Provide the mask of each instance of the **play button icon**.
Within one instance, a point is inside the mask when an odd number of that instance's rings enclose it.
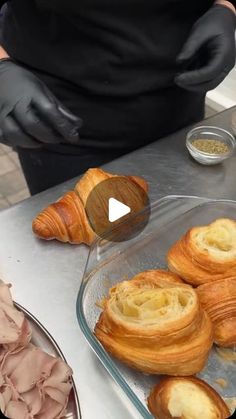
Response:
[[[128,240],[141,232],[145,227],[149,219],[150,212],[149,201],[147,191],[147,184],[144,179],[132,176],[112,176],[100,182],[92,189],[87,199],[85,209],[88,222],[93,230],[100,238],[115,242]]]
[[[110,222],[114,222],[121,218],[127,214],[131,212],[131,208],[114,198],[109,198],[109,215],[108,217]]]

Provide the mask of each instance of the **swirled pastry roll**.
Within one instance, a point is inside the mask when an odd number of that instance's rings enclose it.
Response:
[[[236,345],[236,277],[227,279],[219,280],[199,286],[197,289],[198,294],[202,305],[209,315],[213,323],[213,327],[214,341],[219,345],[225,347],[230,347]]]
[[[229,418],[230,412],[226,404],[217,392],[205,382],[195,377],[170,377],[163,380],[153,388],[148,398],[148,408],[155,418],[160,419],[224,419]]]
[[[225,218],[221,218],[206,226],[192,228],[170,248],[167,257],[169,269],[174,272],[180,275],[185,281],[194,285],[199,285],[219,279],[230,278],[236,276],[236,222]]]
[[[95,327],[95,335],[109,353],[131,367],[143,372],[155,374],[184,375],[191,375],[200,371],[204,365],[213,342],[211,322],[207,314],[201,307],[196,291],[188,285],[183,283],[179,277],[172,273],[159,270],[153,270],[140,273],[130,280],[122,282],[110,289],[108,298],[104,302],[104,309]]]

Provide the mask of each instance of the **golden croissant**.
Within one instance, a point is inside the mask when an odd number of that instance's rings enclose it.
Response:
[[[94,168],[87,171],[75,186],[74,191],[69,191],[60,199],[56,202],[50,205],[39,214],[33,221],[32,227],[35,234],[40,238],[48,240],[56,239],[63,242],[68,242],[74,244],[84,243],[90,245],[96,237],[96,234],[91,227],[87,217],[85,208],[88,197],[93,188],[103,181],[115,177],[119,175],[114,175],[97,168]],[[122,202],[122,196],[128,195],[134,203],[134,208],[137,203],[137,184],[140,190],[147,192],[148,187],[146,182],[143,178],[135,176],[118,176],[127,180],[124,188],[120,187],[119,194],[120,199]],[[99,218],[99,210],[104,204],[98,195],[97,218]]]
[[[148,406],[155,419],[226,419],[230,417],[230,412],[225,402],[215,390],[204,381],[195,377],[169,377],[164,379],[153,388],[148,398]]]
[[[167,256],[168,266],[170,270],[178,274],[187,282],[195,286],[225,278],[231,278],[236,276],[236,222],[230,219],[222,218],[216,220],[209,225],[198,227],[193,227],[170,248]]]
[[[209,315],[213,323],[214,342],[223,347],[230,347],[236,345],[236,278],[232,278],[219,280],[199,286],[197,289],[198,294],[202,305]]]
[[[108,296],[103,303],[104,308],[95,327],[95,335],[109,353],[128,365],[142,372],[154,374],[181,375],[191,375],[200,371],[204,366],[213,343],[212,324],[206,312],[202,309],[196,292],[191,286],[184,284],[178,276],[172,273],[160,270],[150,270],[139,274],[129,281],[124,281],[111,288]]]

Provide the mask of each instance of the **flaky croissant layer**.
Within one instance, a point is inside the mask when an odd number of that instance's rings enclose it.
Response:
[[[230,416],[230,412],[226,404],[217,392],[205,382],[195,377],[170,377],[163,380],[153,388],[148,398],[148,408],[156,419],[209,419],[225,419]]]
[[[213,323],[214,341],[219,345],[225,347],[234,347],[236,344],[236,276],[235,278],[223,279],[202,285],[197,288],[197,292],[199,296],[202,305],[209,315]]]
[[[104,304],[104,309],[95,328],[95,335],[109,353],[130,366],[143,372],[155,374],[186,375],[191,375],[202,370],[213,342],[212,337],[212,324],[207,314],[201,307],[195,290],[191,287],[182,283],[178,276],[169,272],[158,270],[153,270],[140,273],[130,280],[121,282],[110,290],[109,295]]]
[[[178,274],[187,282],[193,285],[200,285],[208,282],[212,282],[221,279],[236,277],[236,221],[225,218],[220,218],[208,225],[199,227],[193,227],[171,247],[167,255],[168,266],[170,270]]]

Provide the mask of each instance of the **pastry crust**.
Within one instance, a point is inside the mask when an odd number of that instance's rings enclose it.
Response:
[[[57,239],[58,241],[76,244],[84,243],[90,245],[96,237],[96,235],[90,226],[86,214],[85,209],[79,196],[73,191],[69,191],[60,199],[56,202],[50,205],[35,218],[33,222],[33,232],[40,238],[47,240]]]
[[[74,190],[68,192],[61,198],[57,202],[53,203],[46,208],[33,220],[32,227],[34,233],[41,239],[50,240],[56,239],[62,242],[68,242],[72,244],[77,244],[84,243],[90,246],[97,236],[93,229],[90,227],[85,208],[88,197],[93,189],[102,181],[112,178],[117,178],[118,175],[114,175],[97,168],[92,168],[87,171],[77,183]],[[118,191],[122,201],[122,196],[129,196],[134,208],[138,208],[142,203],[146,203],[148,186],[144,179],[137,176],[119,176],[122,181]],[[104,197],[97,195],[97,216],[96,218],[101,226],[107,225],[107,216],[106,211],[102,211]],[[107,195],[111,194],[110,188]]]
[[[170,248],[167,256],[168,266],[170,270],[177,273],[187,282],[195,286],[225,278],[231,278],[236,276],[236,222],[230,219],[222,218],[216,220],[207,226],[193,227]]]
[[[197,294],[193,288],[186,284],[182,283],[180,278],[175,274],[160,270],[151,270],[139,274],[129,281],[124,281],[111,288],[108,297],[104,303],[104,309],[95,327],[95,334],[106,350],[121,361],[138,370],[146,373],[176,375],[191,375],[200,371],[204,366],[213,342],[212,331],[212,324],[207,314],[201,307]]]
[[[226,404],[217,392],[205,382],[195,377],[170,377],[163,380],[153,388],[148,398],[148,408],[155,418],[160,419],[225,419],[230,416],[230,412]]]
[[[233,347],[236,343],[236,278],[232,278],[219,280],[199,286],[197,289],[198,294],[202,305],[209,315],[213,323],[214,340],[216,344],[225,347]]]

